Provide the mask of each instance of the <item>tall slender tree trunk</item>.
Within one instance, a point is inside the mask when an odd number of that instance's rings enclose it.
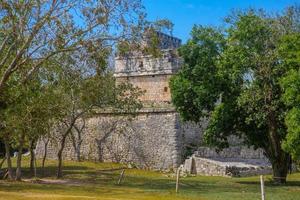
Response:
[[[273,173],[273,181],[278,184],[282,184],[286,183],[286,178],[288,173],[289,161],[289,154],[288,154],[282,150],[280,141],[282,141],[278,132],[277,121],[274,112],[271,111],[269,114],[269,119],[268,117],[269,123],[268,122],[269,130],[269,134],[268,136],[270,145],[268,154],[270,155],[270,161],[272,165]]]
[[[6,160],[6,155],[2,160],[0,164],[0,168],[1,170],[4,163]]]
[[[5,149],[6,159],[7,161],[8,177],[6,177],[10,180],[14,179],[13,178],[13,172],[11,160],[10,151],[9,138],[7,134],[4,138]]]
[[[36,155],[34,158],[34,177],[37,177],[37,164]]]
[[[47,150],[49,142],[49,138],[47,138],[47,139],[44,143],[44,152],[42,160],[42,172],[44,176],[44,171],[45,163],[47,156]]]
[[[58,153],[58,161],[57,174],[57,178],[61,178],[62,176],[62,156],[63,148],[60,148],[59,152]]]
[[[85,112],[83,112],[81,113],[75,117],[70,121],[70,123],[69,125],[66,121],[65,124],[67,128],[67,129],[62,136],[61,145],[57,155],[58,157],[58,161],[57,174],[57,178],[61,178],[62,176],[62,160],[63,160],[62,156],[65,145],[66,140],[67,136],[71,133],[73,127],[76,122],[76,120]]]
[[[71,132],[71,138],[74,150],[74,156],[77,162],[80,162],[81,160],[81,151],[80,153],[82,141],[81,137],[81,133],[79,132],[77,132],[77,138],[75,137],[73,132]]]
[[[62,136],[61,145],[57,155],[58,157],[58,161],[57,174],[57,178],[61,178],[62,176],[62,162],[63,158],[62,157],[63,151],[65,147],[65,144],[67,136],[71,133],[73,127],[76,122],[76,121],[80,116],[84,114],[84,112],[79,113],[81,114],[76,115],[78,116],[72,118],[69,124],[66,122],[63,123],[66,125],[67,129]]]
[[[78,145],[76,149],[76,158],[77,162],[80,162],[81,160],[81,154],[80,150],[81,148],[81,144],[78,144]]]
[[[35,139],[32,139],[30,142],[30,172],[31,176],[35,176],[35,170],[36,172],[35,167],[36,167],[35,164],[35,154],[34,150],[35,146]]]
[[[65,145],[66,139],[70,130],[68,130],[62,137],[60,148],[57,155],[58,155],[58,161],[57,174],[57,178],[62,178],[63,174],[62,173],[62,162],[63,160],[62,156]]]
[[[25,139],[25,135],[26,134],[22,133],[19,143],[18,153],[17,157],[17,161],[16,176],[15,180],[20,181],[22,176],[22,169],[21,165],[22,157],[22,152]]]
[[[80,162],[81,160],[81,145],[83,141],[82,138],[83,131],[85,127],[85,120],[86,119],[82,118],[82,126],[80,128],[76,125],[74,123],[75,134],[72,130],[71,133],[71,138],[74,150],[75,155],[74,156],[77,162]],[[77,133],[77,137],[76,138],[75,133]]]

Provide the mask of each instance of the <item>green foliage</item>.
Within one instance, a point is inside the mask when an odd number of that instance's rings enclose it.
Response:
[[[279,47],[280,51],[279,52],[282,59],[282,67],[288,69],[284,76],[281,80],[281,85],[284,92],[282,98],[284,102],[288,107],[289,109],[286,116],[285,121],[288,131],[286,138],[283,144],[283,148],[287,151],[291,153],[294,159],[300,159],[300,33],[285,36],[281,41]]]
[[[220,60],[220,54],[224,46],[224,40],[223,35],[213,28],[208,28],[195,26],[192,31],[192,39],[188,41],[186,45],[179,49],[179,53],[183,58],[185,62],[183,68],[178,75],[173,77],[170,85],[172,93],[172,98],[179,112],[184,119],[197,121],[208,115],[207,111],[211,110],[214,106],[219,97],[220,90],[222,85],[220,77],[217,73],[217,66]]]
[[[288,128],[288,133],[286,137],[286,139],[283,144],[283,147],[286,151],[290,152],[295,160],[299,160],[300,158],[300,109],[298,108],[292,108],[288,113],[285,120]]]
[[[289,66],[289,68],[292,68],[297,69],[297,65],[299,68],[300,58],[300,33],[293,33],[295,34],[290,34],[285,36],[282,38],[278,47],[279,49],[279,53],[281,57],[283,60],[285,66]]]
[[[111,0],[95,1],[67,0],[63,1],[1,1],[0,6],[0,118],[0,135],[7,142],[17,146],[20,152],[25,148],[32,147],[41,136],[49,135],[57,125],[65,124],[68,134],[78,118],[91,114],[94,109],[99,108],[111,107],[121,110],[132,109],[132,113],[141,106],[135,98],[141,93],[138,89],[129,85],[123,86],[116,86],[115,80],[107,70],[111,55],[116,43],[125,39],[129,41],[133,39],[133,35],[139,35],[143,20],[143,13],[140,0]],[[21,163],[19,158],[18,166],[20,170]],[[112,29],[111,26],[118,27]]]
[[[125,38],[130,41],[133,35],[137,35],[136,32],[140,32],[140,27],[143,22],[143,14],[141,0],[104,0],[100,1],[90,0],[65,0],[62,1],[0,1],[0,63],[1,67],[0,72],[0,93],[3,94],[4,87],[9,87],[7,83],[15,73],[19,73],[19,79],[15,84],[21,85],[24,80],[28,80],[32,75],[40,69],[47,68],[48,62],[62,63],[61,56],[67,52],[78,53],[78,52],[87,54],[80,59],[87,62],[91,59],[103,68],[106,67],[107,57],[115,43]]]
[[[22,148],[28,148],[29,141],[33,140],[35,141],[42,135],[48,132],[49,122],[55,118],[55,114],[58,109],[56,103],[57,99],[53,92],[53,88],[50,84],[44,85],[41,80],[36,77],[32,79],[29,84],[23,85],[22,87],[18,87],[10,88],[10,90],[7,90],[7,95],[5,100],[8,104],[2,111],[3,115],[3,119],[2,119],[5,124],[5,128],[4,133],[9,133],[11,142],[13,143],[16,148],[19,144],[19,140],[21,135],[25,134],[25,144]]]
[[[195,26],[191,33],[191,38],[179,51],[184,60],[184,67],[171,81],[172,100],[184,120],[191,120],[198,122],[204,117],[208,116],[210,120],[204,136],[207,143],[221,149],[228,146],[228,135],[234,135],[243,138],[246,144],[252,145],[256,148],[262,148],[272,164],[275,176],[285,177],[287,172],[288,154],[284,152],[281,146],[282,142],[286,141],[284,145],[286,151],[291,152],[299,148],[299,134],[297,124],[299,124],[299,117],[297,113],[299,104],[299,36],[297,30],[290,27],[299,27],[299,9],[292,7],[282,14],[272,18],[262,11],[251,10],[244,12],[238,12],[227,18],[228,27],[223,31],[210,27]],[[293,35],[286,38],[287,33]],[[291,108],[291,113],[287,114]]]

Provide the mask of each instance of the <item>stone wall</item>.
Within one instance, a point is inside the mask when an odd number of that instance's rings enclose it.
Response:
[[[237,146],[237,142],[234,138],[233,141],[236,145],[222,150],[223,151],[217,152],[214,148],[204,147],[200,147],[195,151],[193,155],[186,159],[184,163],[184,171],[190,174],[206,175],[215,176],[233,176],[237,177],[244,176],[248,176],[266,174],[271,174],[272,170],[271,166],[268,160],[264,155],[261,149],[256,150],[251,147],[242,146],[241,144]]]
[[[223,149],[222,151],[218,152],[213,148],[205,147],[199,147],[194,153],[194,155],[197,157],[208,158],[217,158],[228,159],[232,158],[247,159],[260,159],[267,160],[262,150],[263,149],[259,149],[255,150],[251,147],[241,146],[231,146],[231,147]]]
[[[152,102],[156,101],[161,102],[170,102],[171,100],[171,95],[169,85],[169,80],[171,76],[172,75],[152,75],[148,76],[138,76],[118,78],[117,81],[120,82],[128,82],[139,88],[145,92],[140,98],[143,102]]]
[[[207,124],[207,120],[204,119],[199,125],[191,122],[181,122],[178,114],[172,107],[168,108],[165,107],[161,108],[145,108],[139,111],[135,117],[127,115],[118,115],[108,112],[100,112],[92,117],[86,119],[85,124],[81,119],[77,123],[77,127],[84,127],[79,137],[78,133],[73,129],[73,134],[68,137],[64,153],[63,155],[64,159],[76,159],[79,148],[81,159],[105,162],[117,162],[128,163],[141,168],[163,170],[176,168],[186,159],[184,167],[188,173],[229,176],[243,176],[271,172],[268,163],[261,150],[256,150],[239,145],[239,141],[235,139],[231,139],[235,145],[218,153],[214,149],[203,146],[203,140],[202,135]],[[57,159],[57,153],[60,142],[60,134],[65,128],[57,126],[55,137],[52,137],[48,146],[48,159]],[[38,157],[42,157],[44,150],[44,144],[46,137],[38,141],[36,152]],[[188,159],[185,157],[193,155]]]
[[[180,68],[182,64],[182,60],[178,56],[175,50],[163,50],[161,56],[156,58],[150,55],[142,55],[144,54],[139,55],[124,57],[115,57],[115,69],[114,73],[115,77],[139,76],[146,75],[156,75],[161,74],[166,75],[175,74]]]
[[[259,159],[234,159],[230,160],[228,159],[222,161],[215,159],[208,158],[204,158],[192,156],[184,162],[184,171],[193,174],[201,175],[218,176],[240,177],[267,174],[272,174],[272,169],[269,163]]]
[[[187,142],[186,137],[191,141],[192,134],[195,134],[194,142],[202,130],[198,126],[186,127],[180,122],[178,114],[172,109],[154,109],[150,110],[144,109],[138,113],[136,117],[129,119],[129,116],[116,116],[110,113],[101,113],[86,120],[84,129],[82,133],[82,143],[80,147],[80,154],[82,159],[100,161],[107,161],[131,163],[139,167],[151,169],[157,169],[162,170],[176,168],[181,164],[184,159],[184,153]],[[63,156],[66,159],[76,159],[76,151],[72,141],[78,142],[78,137],[75,132],[74,138],[69,137],[66,146]],[[48,158],[52,159],[56,159],[59,142],[59,131],[54,139],[53,137],[48,147]],[[37,156],[42,157],[44,150],[44,140],[39,140],[37,147]],[[190,134],[185,134],[187,132]]]

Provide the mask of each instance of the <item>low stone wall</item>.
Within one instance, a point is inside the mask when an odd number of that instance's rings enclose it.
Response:
[[[201,158],[193,156],[185,161],[184,166],[184,171],[190,174],[204,175],[213,176],[220,176],[239,177],[259,175],[266,174],[271,174],[272,170],[271,166],[263,160],[255,159],[242,160],[240,159],[231,159],[231,161],[225,160],[222,161],[209,158]]]
[[[194,155],[197,157],[210,158],[225,158],[229,159],[231,158],[250,159],[260,159],[267,160],[267,159],[264,155],[263,151],[260,149],[258,149],[256,150],[251,147],[249,148],[245,146],[240,146],[235,146],[223,149],[222,151],[218,152],[213,148],[205,147],[199,147],[194,153]]]
[[[176,168],[184,161],[185,149],[189,142],[200,141],[202,128],[194,124],[193,126],[185,125],[179,120],[179,116],[174,109],[154,109],[143,109],[133,118],[125,115],[121,116],[117,116],[112,113],[99,113],[85,121],[85,127],[80,136],[82,139],[80,146],[80,157],[85,160],[91,160],[103,162],[118,162],[129,163],[142,168],[163,170]],[[75,131],[72,137],[68,137],[63,155],[64,159],[76,159],[76,149],[74,144],[79,144],[79,138]],[[47,148],[48,154],[47,158],[53,159],[57,159],[57,153],[60,142],[60,132],[58,131],[55,137],[52,138]],[[37,157],[43,157],[45,137],[39,141],[36,149]]]
[[[242,146],[237,138],[231,138],[231,143],[237,146],[228,147],[217,153],[214,148],[204,147],[199,147],[190,158],[186,159],[184,165],[184,171],[191,174],[205,175],[216,176],[230,176],[234,177],[247,176],[259,175],[264,174],[268,174],[272,173],[272,169],[270,164],[268,160],[264,155],[262,150],[260,149],[255,150],[251,147]]]
[[[199,125],[191,122],[181,122],[178,114],[171,106],[161,108],[157,107],[145,108],[139,111],[135,117],[127,115],[117,115],[108,111],[102,111],[85,120],[85,124],[81,119],[77,123],[77,127],[84,127],[80,134],[73,130],[71,135],[68,136],[63,155],[64,159],[73,160],[77,158],[80,153],[80,159],[104,162],[116,162],[129,163],[135,166],[142,168],[161,170],[175,169],[185,160],[186,156],[190,156],[194,151],[193,160],[194,164],[187,165],[185,170],[191,173],[214,175],[228,175],[229,173],[236,174],[234,167],[224,167],[218,162],[229,162],[233,158],[258,160],[265,159],[261,150],[255,150],[240,146],[236,146],[226,149],[219,153],[213,149],[206,147],[198,147],[202,145],[203,132],[207,124],[207,120],[204,119]],[[57,154],[61,139],[61,134],[65,127],[57,125],[56,130],[47,147],[47,159],[57,159]],[[45,142],[47,138],[42,138],[37,145],[36,151],[39,158],[43,156],[45,149]],[[239,141],[232,138],[233,144],[239,145]],[[239,174],[243,174],[245,170],[238,169]],[[205,160],[206,158],[211,160]]]

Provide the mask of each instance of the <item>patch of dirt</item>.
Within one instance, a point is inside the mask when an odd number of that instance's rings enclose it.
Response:
[[[78,186],[82,185],[82,183],[78,181],[67,179],[23,179],[24,182],[34,183],[41,184],[54,184],[63,185]]]

